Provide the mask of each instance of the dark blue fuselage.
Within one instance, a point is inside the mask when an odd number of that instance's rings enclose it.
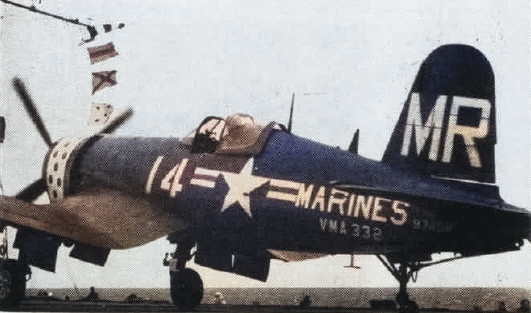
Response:
[[[255,155],[223,155],[212,153],[190,153],[190,145],[175,138],[97,138],[86,146],[74,168],[77,173],[73,191],[92,185],[101,185],[156,199],[175,216],[190,222],[190,231],[197,239],[198,245],[211,253],[236,253],[249,254],[267,249],[329,253],[415,253],[422,254],[445,251],[473,254],[511,249],[527,235],[529,221],[524,210],[508,206],[499,198],[497,187],[433,178],[413,172],[393,168],[387,164],[371,160],[274,129],[260,152]]]

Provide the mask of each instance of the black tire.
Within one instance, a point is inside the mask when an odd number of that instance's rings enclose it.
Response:
[[[204,290],[202,281],[199,274],[195,271],[189,268],[185,268],[179,271],[170,271],[170,288],[172,300],[173,302],[179,309],[188,311],[192,310],[198,306],[202,299]]]
[[[418,306],[416,302],[411,300],[408,300],[405,305],[404,310],[405,313],[419,313],[420,311]]]
[[[26,284],[26,270],[27,266],[18,262],[17,260],[7,259],[9,260],[0,260],[0,309],[11,308],[16,306],[25,298]]]

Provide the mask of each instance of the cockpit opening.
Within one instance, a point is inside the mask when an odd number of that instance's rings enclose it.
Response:
[[[210,116],[204,119],[196,130],[192,140],[191,153],[198,153],[235,154],[248,154],[253,155],[260,152],[269,134],[274,127],[279,128],[277,123],[272,122],[265,126],[255,123],[253,116],[241,113],[229,115],[226,119],[218,117]]]
[[[225,131],[225,127],[226,121],[219,117],[209,116],[202,121],[196,132],[193,140],[191,152],[194,153],[212,153],[216,150],[220,140],[223,135]]]

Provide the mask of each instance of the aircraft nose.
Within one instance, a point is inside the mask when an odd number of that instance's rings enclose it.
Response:
[[[49,196],[51,202],[64,198],[67,195],[69,186],[71,168],[74,162],[75,157],[81,148],[91,137],[87,137],[85,138],[63,138],[53,145],[46,157],[44,168],[44,178],[46,181],[47,189]]]

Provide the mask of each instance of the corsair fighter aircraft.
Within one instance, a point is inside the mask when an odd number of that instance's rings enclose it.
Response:
[[[282,125],[273,122],[261,126],[246,114],[236,114],[226,118],[208,117],[189,135],[183,138],[164,138],[116,137],[100,133],[88,138],[66,138],[53,143],[46,135],[45,128],[21,83],[16,83],[33,119],[51,148],[44,161],[42,178],[15,196],[0,198],[0,216],[4,224],[19,228],[14,247],[19,249],[19,260],[4,259],[0,268],[3,305],[14,304],[22,299],[28,264],[54,272],[57,250],[61,244],[73,246],[70,256],[104,266],[109,250],[133,248],[164,236],[177,247],[170,262],[170,282],[172,299],[178,307],[189,309],[200,304],[204,287],[198,273],[185,267],[192,258],[200,265],[266,281],[271,258],[289,261],[302,260],[332,254],[376,254],[400,284],[397,301],[402,311],[417,311],[417,305],[408,296],[406,287],[410,278],[423,267],[439,263],[430,257],[435,253],[452,252],[459,258],[518,250],[530,236],[530,212],[502,201],[495,183],[494,147],[496,142],[494,75],[488,60],[475,48],[463,45],[445,45],[434,50],[422,64],[381,161],[367,159],[352,151],[346,151],[293,135]],[[31,202],[44,191],[48,193],[50,204],[36,205]],[[102,132],[107,133],[119,125],[118,121]]]

